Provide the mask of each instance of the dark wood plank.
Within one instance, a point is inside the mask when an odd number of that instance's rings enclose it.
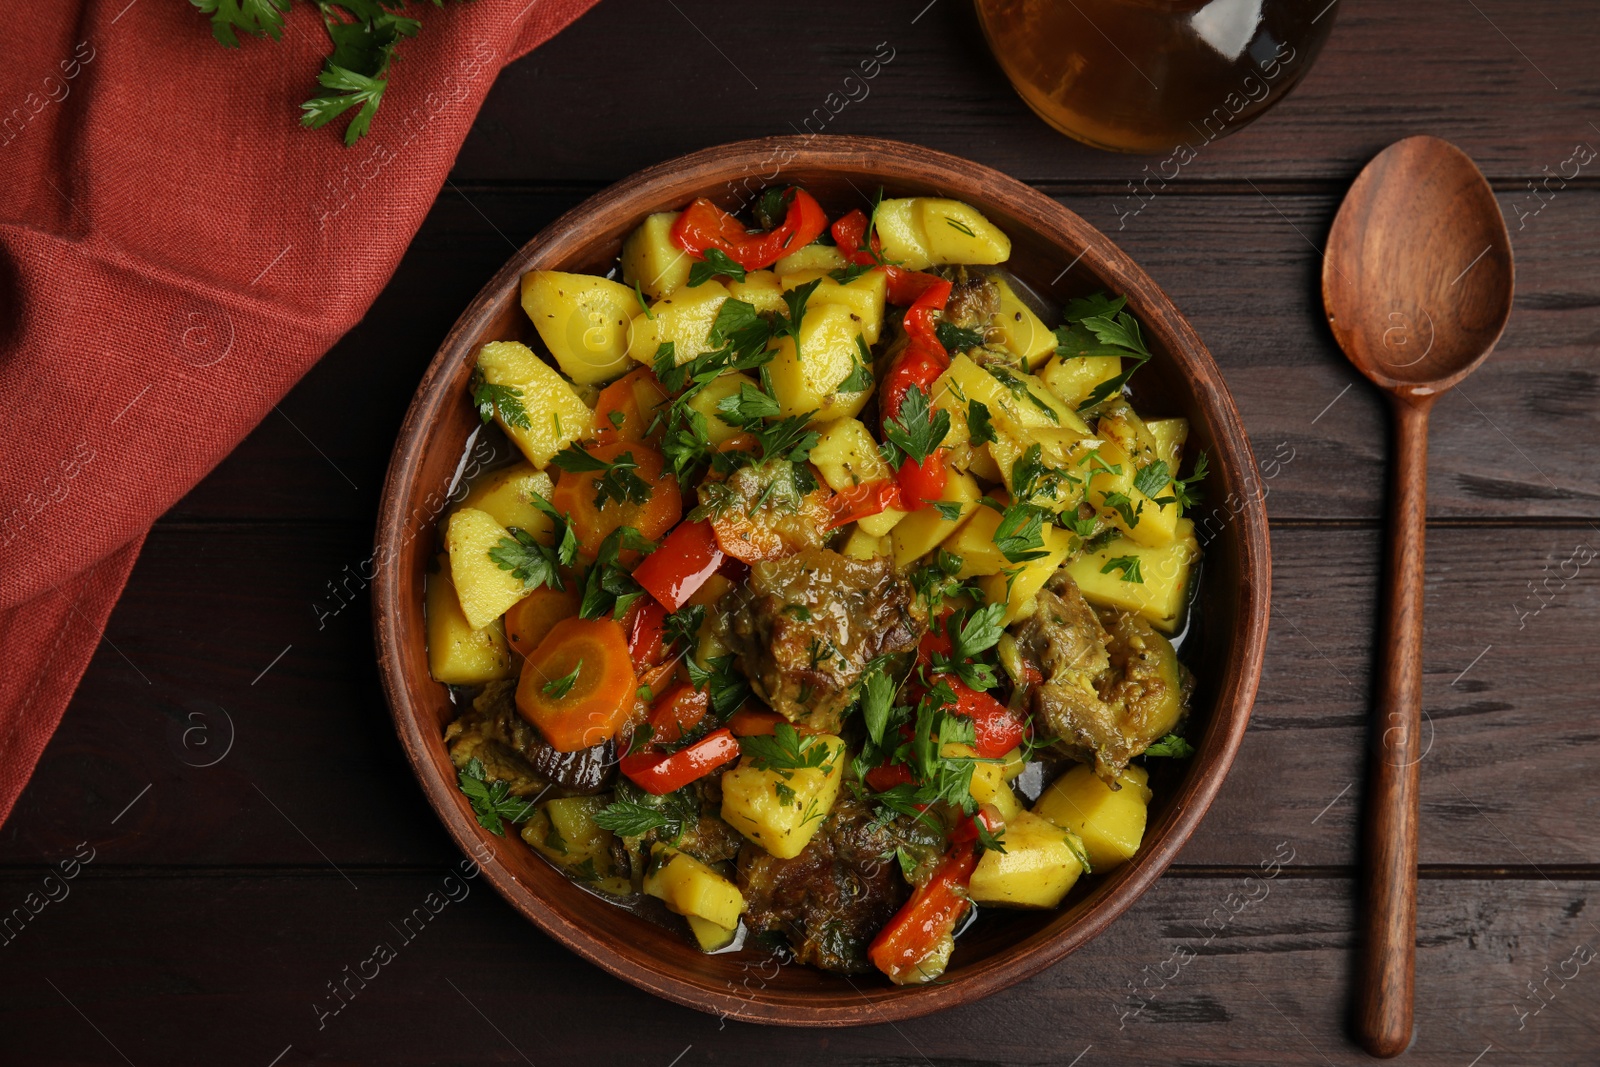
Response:
[[[1015,1064],[1370,1064],[1343,1031],[1354,935],[1348,881],[1296,877],[1293,861],[1275,878],[1165,878],[1105,934],[1053,969],[977,1005],[892,1026],[779,1032],[674,1007],[611,978],[537,933],[479,881],[454,883],[454,900],[402,936],[400,923],[445,886],[447,867],[411,874],[360,873],[353,886],[336,877],[120,876],[94,861],[4,947],[8,964],[0,974],[0,1060],[21,1064],[237,1064],[384,1063],[690,1064],[771,1062],[838,1065]],[[1600,988],[1591,972],[1597,931],[1587,908],[1595,883],[1535,880],[1423,881],[1420,894],[1418,1040],[1406,1061],[1423,1067],[1463,1067],[1491,1048],[1493,1061],[1578,1065],[1600,1026]],[[0,874],[0,902],[11,908],[42,887],[42,871]],[[365,988],[354,977],[381,943],[394,954],[387,964],[367,963]],[[341,1010],[328,985],[348,980],[353,995]]]
[[[1388,433],[1379,397],[1338,354],[1323,319],[1318,284],[1321,246],[1339,201],[1338,195],[1178,195],[1158,198],[1116,232],[1118,200],[1111,194],[1081,193],[1060,197],[1066,205],[1113,233],[1188,315],[1221,364],[1243,415],[1270,491],[1269,510],[1275,519],[1378,517],[1382,511]],[[513,249],[588,192],[584,188],[514,191],[476,187],[442,196],[383,296],[364,319],[209,478],[172,509],[174,519],[371,520],[392,442],[416,383],[453,319]],[[1469,382],[1440,401],[1433,418],[1429,501],[1433,517],[1600,516],[1600,494],[1587,456],[1600,445],[1600,379],[1591,360],[1594,338],[1600,335],[1600,274],[1588,236],[1600,231],[1600,191],[1572,191],[1553,201],[1520,232],[1514,224],[1519,294],[1511,322],[1496,352]],[[1502,209],[1514,218],[1515,194],[1501,194]]]
[[[737,18],[707,0],[684,0],[674,9],[641,0],[607,0],[556,39],[502,73],[459,159],[457,178],[518,180],[529,175],[607,180],[693,149],[748,137],[816,131],[887,136],[967,155],[1025,180],[1138,181],[1159,159],[1098,153],[1054,132],[1025,108],[988,54],[969,5],[957,3],[745,5]],[[1335,31],[1317,65],[1287,100],[1243,132],[1202,147],[1196,160],[1183,170],[1183,182],[1249,178],[1347,182],[1374,153],[1403,136],[1425,132],[1455,141],[1494,178],[1534,177],[1568,159],[1578,141],[1600,146],[1589,101],[1600,80],[1592,57],[1600,40],[1600,24],[1581,6],[1496,0],[1465,5],[1444,0],[1395,5],[1361,0],[1340,4]],[[843,81],[881,42],[894,53],[861,100],[844,107],[824,125],[805,122],[830,94],[846,91]],[[572,115],[584,115],[604,136],[577,134]]]
[[[370,548],[364,527],[158,526],[80,690],[0,839],[0,861],[28,864],[90,837],[110,864],[362,864],[439,862],[449,846],[400,754],[376,681],[366,601],[357,576]],[[1433,865],[1600,864],[1584,783],[1600,775],[1600,734],[1589,721],[1597,692],[1588,664],[1600,636],[1600,586],[1568,559],[1597,542],[1587,527],[1434,528],[1430,537],[1425,661],[1422,860]],[[1317,526],[1275,530],[1275,610],[1265,674],[1249,734],[1224,790],[1180,860],[1192,864],[1249,864],[1264,846],[1291,836],[1307,864],[1352,864],[1369,693],[1380,542],[1375,527]],[[340,610],[327,588],[343,578],[348,606]],[[110,821],[148,785],[151,789],[115,824]],[[226,742],[230,722],[235,742],[212,767]]]

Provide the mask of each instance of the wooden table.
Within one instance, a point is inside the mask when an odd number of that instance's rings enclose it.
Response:
[[[737,18],[703,0],[607,0],[561,36],[503,73],[423,231],[369,314],[226,461],[157,525],[73,704],[0,839],[0,912],[47,888],[57,897],[0,949],[0,1062],[6,1064],[595,1063],[1020,1064],[1364,1062],[1344,1030],[1352,974],[1354,857],[1374,632],[1386,435],[1378,398],[1338,357],[1319,310],[1319,249],[1344,189],[1367,158],[1402,135],[1431,132],[1463,146],[1491,179],[1511,226],[1518,267],[1517,309],[1497,353],[1433,418],[1425,707],[1431,740],[1425,759],[1415,1064],[1592,1064],[1600,1060],[1600,930],[1587,897],[1600,874],[1597,551],[1600,341],[1599,22],[1586,6],[1485,0],[1346,4],[1322,61],[1288,101],[1246,132],[1213,145],[1137,215],[1119,219],[1147,160],[1094,153],[1049,131],[1013,97],[960,2],[745,4]],[[705,145],[797,128],[878,44],[890,58],[865,98],[828,117],[826,131],[900,137],[971,157],[1036,184],[1117,238],[1184,309],[1223,365],[1268,480],[1275,553],[1274,620],[1255,718],[1223,795],[1170,874],[1106,934],[1050,971],[969,1009],[897,1025],[816,1032],[765,1030],[681,1009],[638,992],[553,945],[480,882],[407,941],[396,931],[458,858],[407,769],[378,689],[363,575],[388,450],[415,383],[453,318],[500,263],[558,213],[632,170]],[[398,954],[346,1002],[330,992],[383,940]],[[1275,857],[1284,864],[1263,898],[1246,903],[1243,880]],[[1573,180],[1529,184],[1562,169],[1582,144],[1592,159]],[[71,881],[45,880],[78,853]]]

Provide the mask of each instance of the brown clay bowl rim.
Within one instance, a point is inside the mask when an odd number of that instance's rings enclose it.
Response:
[[[1260,486],[1259,474],[1236,407],[1207,348],[1162,290],[1104,234],[1044,194],[991,168],[921,146],[869,137],[793,136],[749,140],[709,148],[645,169],[596,194],[555,220],[518,251],[482,289],[448,334],[420,383],[398,437],[380,504],[376,543],[380,560],[395,560],[407,524],[406,498],[429,428],[446,404],[460,401],[447,386],[465,352],[518,289],[520,276],[542,261],[554,262],[585,245],[585,230],[596,215],[637,205],[635,217],[703,195],[717,196],[725,185],[777,165],[869,170],[891,189],[899,182],[929,187],[1028,219],[1036,234],[1062,251],[1062,263],[1078,262],[1114,292],[1127,294],[1156,351],[1165,350],[1215,432],[1213,464],[1239,486]],[[828,1026],[892,1022],[966,1004],[1035,975],[1097,935],[1153,885],[1175,857],[1217,795],[1245,733],[1262,667],[1270,604],[1270,564],[1265,506],[1258,492],[1246,492],[1229,521],[1240,550],[1239,594],[1232,646],[1195,760],[1138,856],[1108,876],[1063,929],[1044,928],[1011,947],[953,971],[945,983],[913,988],[861,984],[861,1003],[811,1004],[766,988],[740,993],[690,981],[671,964],[612,938],[610,946],[492,860],[481,867],[490,882],[514,908],[562,945],[615,976],[672,1002],[746,1021],[794,1025]],[[397,566],[384,566],[373,578],[374,623],[382,680],[401,742],[431,805],[463,853],[481,859],[505,843],[480,828],[462,803],[455,781],[442,776],[424,753],[443,742],[436,730],[424,730],[417,700],[406,683],[398,625],[409,589]]]

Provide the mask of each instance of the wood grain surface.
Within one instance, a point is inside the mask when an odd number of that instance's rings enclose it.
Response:
[[[1215,144],[1138,215],[1118,220],[1146,160],[1097,154],[1050,133],[1004,85],[959,3],[743,5],[737,18],[702,1],[606,0],[563,35],[505,71],[421,234],[369,315],[250,438],[156,528],[66,719],[0,839],[0,914],[21,906],[84,841],[95,857],[0,949],[0,1064],[613,1063],[977,1064],[1363,1064],[1348,1029],[1355,944],[1354,877],[1375,641],[1388,432],[1380,397],[1342,362],[1320,317],[1318,254],[1345,186],[1370,156],[1397,137],[1426,131],[1455,141],[1483,167],[1509,222],[1519,270],[1516,309],[1494,357],[1433,410],[1425,615],[1416,1044],[1401,1062],[1457,1067],[1518,1063],[1593,1065],[1600,1039],[1591,890],[1600,878],[1597,699],[1600,396],[1600,169],[1535,196],[1528,188],[1585,143],[1597,147],[1600,23],[1583,5],[1493,2],[1345,3],[1325,54],[1291,98],[1246,132]],[[1122,919],[1064,963],[979,1006],[894,1026],[781,1034],[676,1008],[615,981],[547,940],[479,883],[408,942],[394,929],[460,860],[408,772],[378,691],[363,580],[379,486],[395,432],[423,367],[455,317],[509,253],[560,212],[639,166],[736,137],[789,132],[881,41],[896,49],[866,98],[842,110],[827,130],[900,137],[971,157],[1032,182],[1114,236],[1188,315],[1226,372],[1271,492],[1275,611],[1257,708],[1230,780],[1172,871]],[[335,1015],[330,989],[388,941],[397,958]],[[1294,849],[1262,899],[1261,862]]]

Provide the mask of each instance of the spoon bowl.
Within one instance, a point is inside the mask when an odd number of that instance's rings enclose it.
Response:
[[[1429,136],[1413,136],[1390,145],[1363,169],[1344,199],[1329,236],[1322,281],[1323,296],[1330,328],[1348,359],[1380,388],[1414,399],[1433,397],[1457,384],[1487,356],[1500,337],[1510,315],[1514,273],[1509,236],[1491,188],[1470,158],[1449,142]]]
[[[1334,221],[1324,259],[1323,296],[1331,331],[1351,363],[1390,396],[1395,428],[1385,606],[1380,642],[1363,842],[1363,944],[1354,1025],[1362,1044],[1373,1056],[1398,1056],[1412,1041],[1418,837],[1421,685],[1428,415],[1437,397],[1463,380],[1488,355],[1504,330],[1512,306],[1514,274],[1508,233],[1491,189],[1471,159],[1444,140],[1418,135],[1393,144],[1373,159],[1355,180]]]

